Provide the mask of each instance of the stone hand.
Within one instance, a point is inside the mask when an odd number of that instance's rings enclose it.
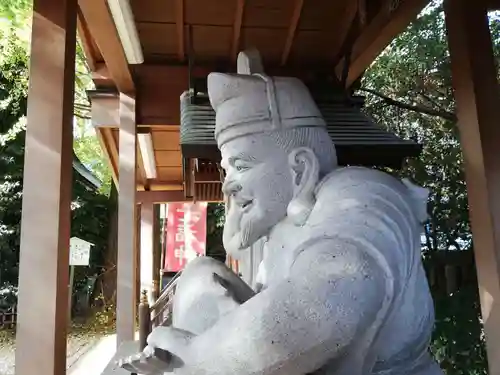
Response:
[[[175,369],[184,366],[184,360],[182,359],[187,357],[188,347],[190,341],[193,336],[188,332],[170,327],[156,327],[148,338],[148,344],[143,352],[122,359],[118,362],[118,366],[133,373],[139,373],[145,375],[160,375],[164,373],[172,373]]]
[[[118,360],[118,366],[132,373],[137,373],[145,375],[160,375],[166,373],[172,372],[175,367],[175,359],[167,352],[160,349],[155,349],[149,346],[144,349],[143,352]]]
[[[255,295],[254,291],[240,279],[236,279],[236,277],[232,280],[228,280],[224,278],[218,274],[214,272],[213,275],[215,282],[222,286],[226,291],[226,295],[233,299],[233,300],[239,304],[242,304]]]

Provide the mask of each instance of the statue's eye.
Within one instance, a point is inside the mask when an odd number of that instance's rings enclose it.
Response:
[[[244,164],[244,163],[240,161],[236,161],[234,164],[234,169],[235,167],[236,171],[240,172],[245,170],[248,169],[248,166]]]

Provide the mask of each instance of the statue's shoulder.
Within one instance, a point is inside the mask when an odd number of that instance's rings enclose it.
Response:
[[[360,188],[364,186],[368,187],[375,184],[379,185],[385,185],[389,187],[404,189],[404,185],[401,180],[398,179],[385,172],[379,170],[363,167],[353,166],[351,167],[347,167],[339,168],[331,172],[322,179],[318,186],[317,191],[335,189],[354,187]]]
[[[429,191],[425,188],[418,186],[406,179],[400,179],[380,170],[363,167],[344,167],[333,171],[323,178],[316,190],[316,196],[319,203],[353,199],[360,201],[368,201],[372,202],[376,198],[382,198],[393,203],[398,202],[399,205],[409,204],[418,221],[423,223],[427,218],[427,203]]]

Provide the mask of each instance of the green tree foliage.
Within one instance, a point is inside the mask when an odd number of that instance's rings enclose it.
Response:
[[[5,18],[9,20],[16,26],[20,26],[26,19],[29,15],[29,11],[31,10],[32,6],[32,0],[0,0],[0,18]]]
[[[414,139],[423,144],[424,148],[421,157],[410,161],[405,167],[402,174],[410,177],[430,189],[429,211],[431,218],[426,235],[426,250],[445,250],[451,247],[462,249],[470,246],[470,229],[468,217],[468,207],[463,168],[463,162],[456,123],[452,90],[450,64],[445,32],[444,20],[441,8],[437,6],[412,24],[408,30],[395,40],[365,76],[363,88],[367,93],[368,109],[378,122],[403,137]],[[392,97],[398,101],[391,102]]]
[[[75,153],[81,162],[98,178],[102,185],[99,191],[109,197],[112,183],[111,171],[108,164],[96,135],[95,131],[88,120],[80,118],[77,118],[76,122],[73,147]]]
[[[484,334],[479,316],[480,308],[477,285],[468,284],[450,296],[442,295],[434,297],[436,306],[436,324],[431,345],[431,351],[446,375],[487,375],[487,367],[486,349],[484,343]]]
[[[26,111],[27,65],[30,49],[31,21],[32,0],[0,0],[0,26],[2,51],[0,68],[3,75],[8,80],[0,82],[5,88],[0,96],[0,144],[3,149],[0,164],[2,175],[0,181],[0,285],[5,282],[17,284],[19,236],[19,223],[21,216],[22,172],[24,148],[23,116]],[[72,213],[72,234],[94,243],[90,268],[78,267],[76,278],[76,290],[85,283],[89,276],[100,273],[99,289],[107,296],[113,296],[116,285],[115,275],[116,261],[116,196],[112,190],[111,172],[90,122],[90,103],[85,91],[94,87],[81,45],[77,43],[75,69],[75,96],[74,151],[79,160],[101,181],[101,188],[98,193],[75,172],[74,177]]]
[[[404,138],[413,139],[423,144],[423,153],[419,159],[410,160],[399,174],[410,177],[420,184],[430,189],[429,207],[430,219],[425,228],[425,239],[423,246],[427,264],[432,265],[432,257],[437,251],[472,250],[472,242],[462,153],[460,147],[454,99],[452,89],[450,61],[447,43],[443,9],[440,1],[433,1],[417,20],[402,34],[396,38],[365,74],[360,92],[367,97],[366,110],[383,126]],[[466,286],[452,295],[436,295],[436,328],[432,345],[432,351],[448,375],[474,374],[486,374],[487,368],[477,289],[477,284]],[[497,17],[493,14],[490,20],[495,55],[500,57],[500,27]]]
[[[26,113],[27,103],[26,95],[27,75],[26,55],[13,36],[3,34],[2,39],[8,38],[8,42],[0,46],[0,98],[3,104],[0,108],[1,147],[0,152],[0,284],[5,283],[17,284],[19,238],[20,234],[21,205],[22,187],[22,162],[24,158],[24,132],[20,131],[19,120]]]
[[[207,255],[215,258],[225,262],[226,254],[222,244],[222,233],[225,217],[225,209],[224,204],[218,203],[209,203],[207,209]]]
[[[74,149],[75,153],[85,166],[93,172],[102,183],[101,192],[107,195],[110,193],[112,181],[111,172],[107,161],[90,120],[90,102],[86,91],[94,87],[91,77],[81,45],[78,43],[76,51],[75,102],[75,106],[74,111],[77,118],[74,135]]]
[[[93,84],[81,43],[78,43],[76,47],[75,76],[75,102],[74,111],[76,119],[74,137],[74,149],[75,153],[82,163],[95,174],[102,183],[101,191],[106,194],[110,194],[111,184],[111,172],[108,166],[105,156],[100,147],[99,142],[89,120],[90,104],[86,91],[93,88]],[[5,21],[0,23],[0,30],[9,30],[9,33],[16,35],[17,49],[24,49],[24,54],[29,56],[29,47],[31,27],[31,15],[33,0],[0,0],[0,20]]]
[[[0,47],[0,178],[0,285],[4,283],[17,284],[22,196],[22,184],[24,160],[24,149],[25,133],[23,121],[27,107],[28,60],[25,45],[17,36],[15,32],[2,32]],[[73,178],[72,221],[71,235],[82,238],[94,244],[90,268],[80,267],[77,281],[84,281],[88,275],[100,272],[104,262],[104,255],[107,245],[109,200],[107,196],[102,194],[84,178],[74,171]],[[95,149],[87,145],[89,156]]]
[[[367,72],[362,83],[361,93],[367,95],[367,111],[383,126],[405,138],[415,139],[424,145],[422,156],[407,163],[399,174],[410,177],[420,184],[430,189],[429,209],[430,219],[425,231],[424,251],[427,263],[432,263],[432,254],[452,250],[471,251],[472,245],[464,171],[452,91],[450,62],[445,32],[444,16],[440,1],[432,1],[430,5],[416,21],[388,47]],[[26,112],[27,46],[4,33],[0,49],[0,146],[0,261],[1,281],[16,279],[21,207],[22,167],[24,136],[19,120]],[[434,355],[448,375],[473,375],[486,374],[486,359],[477,292],[477,285],[468,285],[452,295],[436,295],[436,329],[431,347]],[[97,244],[93,264],[98,266],[108,262],[103,256],[107,240],[104,234],[108,229],[110,204],[106,197],[91,189],[75,175],[72,233]],[[78,118],[75,136],[75,151],[85,165],[92,169],[105,183],[105,191],[109,191],[110,176],[94,135],[88,125],[89,103],[84,91],[92,85],[82,52],[78,47],[76,68],[77,72],[75,113]],[[223,205],[210,205],[208,215],[208,251],[211,255],[223,257],[221,250],[221,230],[224,214]],[[0,0],[0,16],[11,21],[18,29],[27,26],[31,0]],[[496,14],[490,17],[495,55],[500,57],[500,23]]]

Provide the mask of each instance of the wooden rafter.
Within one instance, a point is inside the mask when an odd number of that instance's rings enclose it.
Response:
[[[136,203],[159,203],[180,202],[189,201],[184,196],[184,192],[181,190],[174,191],[170,190],[162,190],[164,191],[158,190],[160,191],[144,191],[136,193]]]
[[[382,6],[379,12],[370,20],[357,39],[353,46],[350,65],[346,85],[350,86],[355,80],[359,78],[364,71],[392,40],[407,27],[409,23],[413,20],[430,0],[406,0],[400,2],[398,7],[389,13],[386,6]],[[343,59],[336,65],[336,73],[340,77],[343,67]]]
[[[182,181],[160,181],[158,182],[154,181],[150,183],[149,190],[152,191],[179,191],[183,192],[184,187]]]
[[[113,84],[113,80],[106,65],[102,63],[97,63],[92,71],[91,77],[96,87],[105,87],[112,86]]]
[[[176,0],[175,7],[176,30],[177,34],[177,51],[179,61],[184,61],[185,57],[185,44],[184,17],[184,0]]]
[[[127,93],[133,93],[135,88],[131,72],[113,20],[107,4],[106,0],[79,0],[78,2],[84,20],[88,26],[90,33],[94,39],[102,55],[111,77],[114,83],[120,92]]]
[[[144,190],[149,190],[150,185],[149,182],[146,172],[144,164],[144,159],[138,143],[137,146],[137,152],[138,176],[138,182],[143,185]],[[138,134],[141,133],[146,133],[150,132],[150,128],[141,127],[137,126],[137,130]]]
[[[358,10],[360,25],[363,26],[366,24],[367,15],[366,2],[368,0],[358,0],[357,4],[358,8]]]
[[[234,23],[233,28],[233,34],[231,48],[231,61],[235,62],[239,51],[241,30],[243,19],[245,0],[237,0]]]
[[[281,58],[281,65],[285,65],[288,59],[293,43],[300,19],[301,14],[303,8],[304,0],[296,0],[295,3],[292,18],[289,27],[286,40]]]
[[[358,1],[349,1],[346,5],[343,11],[341,19],[338,24],[338,30],[337,37],[334,43],[331,47],[331,49],[338,59],[340,54],[342,53],[342,48],[345,44],[351,27],[355,26],[353,22],[356,22],[356,16],[358,13],[359,6],[361,6],[361,2],[363,2],[366,0],[360,0]]]
[[[89,32],[88,27],[83,17],[82,13],[79,8],[77,11],[77,26],[78,36],[80,40],[87,63],[89,68],[92,72],[96,70],[97,63],[96,60],[96,55],[93,46],[92,42],[92,38]]]
[[[491,11],[496,10],[500,10],[500,0],[485,0],[486,4],[486,8]]]
[[[145,191],[149,189],[149,183],[146,174],[144,164],[144,160],[138,144],[137,143],[137,148],[136,153],[137,151],[138,174],[138,183],[142,185]]]
[[[112,177],[116,187],[118,187],[118,148],[113,136],[111,128],[102,127],[97,130],[97,132],[101,146],[105,153],[110,164]]]

